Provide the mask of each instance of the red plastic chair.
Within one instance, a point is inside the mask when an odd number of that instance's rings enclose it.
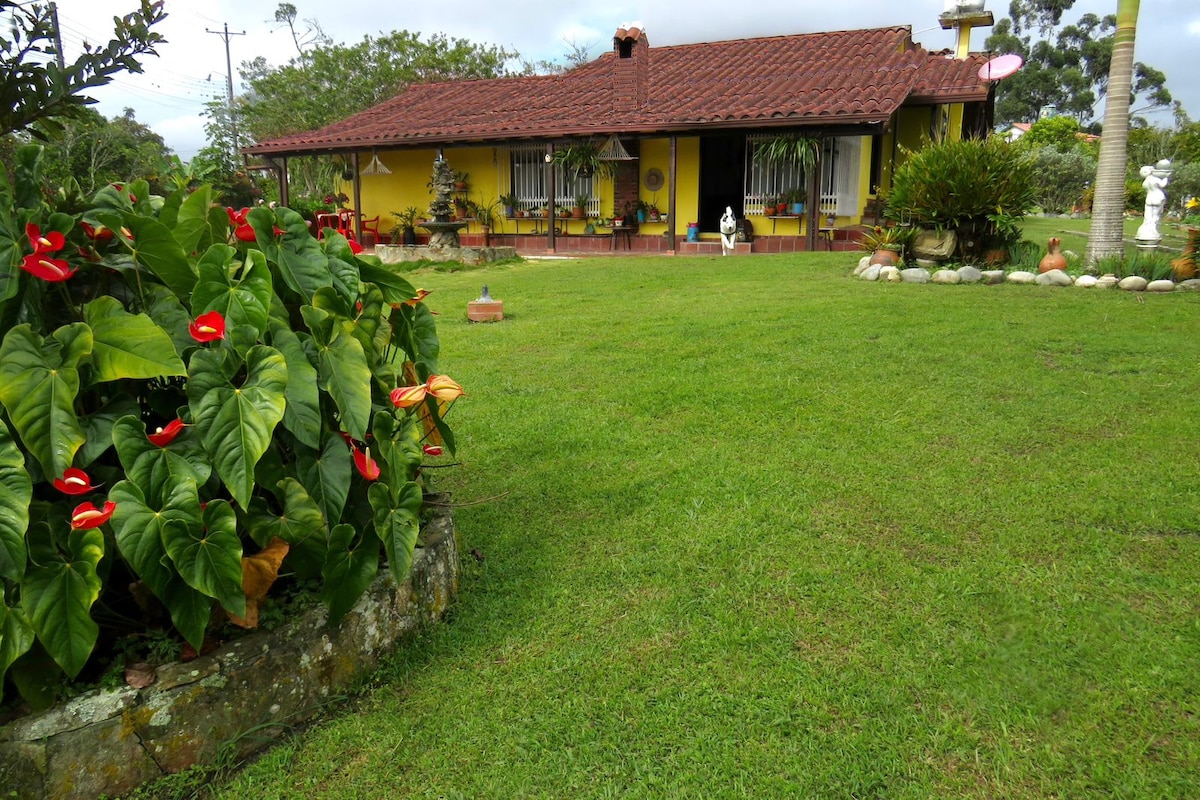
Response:
[[[366,236],[369,232],[373,237],[371,241],[372,245],[379,243],[380,235],[379,231],[380,215],[370,219],[363,219],[361,223],[361,229],[364,241]]]

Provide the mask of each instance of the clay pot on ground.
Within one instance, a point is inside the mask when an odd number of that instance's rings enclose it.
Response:
[[[1039,273],[1045,273],[1054,270],[1065,270],[1067,265],[1067,259],[1061,252],[1061,242],[1059,238],[1055,237],[1051,237],[1048,241],[1048,248],[1049,252],[1044,256],[1039,263],[1038,269]]]
[[[895,250],[884,248],[879,248],[874,251],[869,262],[870,265],[889,266],[896,266],[899,262],[899,253]]]

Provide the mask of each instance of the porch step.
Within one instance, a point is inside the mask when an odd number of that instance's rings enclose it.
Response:
[[[684,241],[680,243],[678,253],[683,254],[721,254],[722,248],[719,240],[703,240],[694,242]],[[736,242],[734,249],[734,253],[739,255],[751,253],[751,244],[747,242]]]

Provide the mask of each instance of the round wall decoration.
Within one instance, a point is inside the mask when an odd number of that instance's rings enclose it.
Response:
[[[659,168],[652,168],[647,171],[644,180],[646,188],[651,191],[657,191],[663,188],[664,182],[664,176],[662,172]]]

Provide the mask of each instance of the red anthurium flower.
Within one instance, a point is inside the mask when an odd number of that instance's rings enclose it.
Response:
[[[348,244],[353,254],[357,255],[358,254],[362,253],[364,249],[363,246],[353,239],[349,239]]]
[[[277,225],[274,225],[272,231],[274,236],[282,236],[286,234],[286,230],[281,228]]]
[[[256,235],[253,227],[248,224],[240,224],[235,230],[234,234],[237,239],[244,242],[252,242],[256,241]]]
[[[370,455],[370,450],[368,446],[365,450],[360,450],[355,446],[353,454],[353,463],[360,474],[369,481],[373,481],[378,479],[381,473],[379,465]]]
[[[45,281],[52,282],[60,282],[69,278],[78,270],[62,259],[54,259],[40,253],[34,253],[24,257],[21,265],[22,269]]]
[[[424,400],[427,392],[427,386],[423,384],[415,386],[398,387],[391,392],[390,398],[394,405],[399,408],[408,408],[419,404]]]
[[[159,427],[155,433],[146,435],[149,441],[159,447],[164,447],[171,443],[182,430],[185,426],[181,419],[177,418],[164,427]]]
[[[431,445],[424,445],[423,450],[426,455],[434,457],[441,456],[443,453],[443,449],[441,446]]]
[[[77,495],[84,494],[94,489],[89,476],[83,470],[76,468],[68,468],[64,473],[63,477],[53,480],[53,487],[67,495]]]
[[[29,223],[26,227],[26,233],[31,245],[34,249],[34,254],[39,254],[59,251],[65,244],[65,239],[62,233],[57,231],[51,231],[42,236],[39,226]]]
[[[101,509],[97,509],[91,501],[83,503],[76,507],[72,513],[70,524],[73,530],[83,530],[95,528],[107,522],[112,516],[117,505],[111,501],[106,501]]]
[[[447,401],[455,400],[464,394],[462,387],[457,383],[447,376],[431,375],[427,381],[427,388],[429,393],[432,394],[440,400]]]
[[[222,315],[217,311],[211,311],[197,317],[194,322],[189,325],[189,333],[196,342],[203,343],[225,338],[225,321]]]
[[[244,208],[239,211],[236,211],[230,207],[226,207],[226,211],[230,222],[233,226],[241,225],[246,223],[246,214],[248,209]]]
[[[97,226],[93,226],[86,222],[81,222],[81,226],[88,237],[96,242],[105,242],[110,241],[113,237],[113,231],[103,225]]]

